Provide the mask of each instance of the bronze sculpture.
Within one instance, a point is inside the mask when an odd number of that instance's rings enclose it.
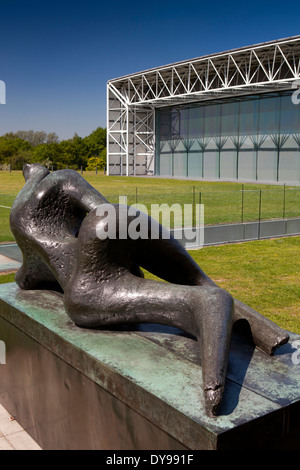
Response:
[[[201,269],[183,247],[172,236],[164,237],[165,229],[148,216],[139,212],[139,217],[145,218],[149,230],[156,224],[158,238],[133,239],[120,234],[120,223],[127,227],[136,216],[126,208],[111,204],[76,172],[72,170],[62,170],[51,173],[40,164],[24,165],[23,173],[26,182],[13,204],[10,219],[11,229],[23,254],[23,264],[16,276],[16,281],[21,289],[34,289],[54,286],[63,289],[65,311],[79,327],[90,328],[133,322],[161,323],[177,327],[191,334],[198,340],[201,350],[205,402],[208,414],[216,415],[223,395],[230,340],[233,324],[239,320],[246,320],[250,326],[254,344],[270,355],[279,346],[287,342],[289,337],[286,332],[251,308],[232,298],[230,294],[217,286]],[[168,282],[153,281],[143,278],[142,267]],[[101,237],[110,222],[115,225],[116,238]],[[118,220],[111,220],[110,209],[113,205]],[[102,210],[99,217],[99,206]]]

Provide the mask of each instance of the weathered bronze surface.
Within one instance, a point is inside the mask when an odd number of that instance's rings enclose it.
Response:
[[[201,359],[206,412],[210,415],[216,415],[223,395],[232,327],[238,320],[242,326],[245,319],[250,326],[254,344],[268,354],[273,354],[276,348],[289,340],[288,333],[249,307],[234,299],[211,280],[192,259],[179,242],[170,236],[165,237],[164,227],[159,226],[156,232],[160,236],[156,239],[134,239],[121,235],[120,226],[127,226],[136,217],[128,214],[128,207],[124,212],[124,206],[114,205],[118,217],[116,226],[116,239],[100,239],[97,230],[101,225],[101,221],[116,223],[105,217],[97,215],[97,208],[102,205],[109,213],[110,203],[73,170],[63,170],[52,173],[38,164],[24,166],[25,185],[14,202],[10,216],[11,229],[23,254],[23,265],[15,277],[20,288],[27,290],[50,287],[62,290],[65,310],[76,325],[86,328],[93,328],[132,323],[160,323],[179,328],[198,340]],[[161,282],[144,279],[140,267],[144,268],[168,282]],[[153,222],[146,214],[149,230],[153,228]]]

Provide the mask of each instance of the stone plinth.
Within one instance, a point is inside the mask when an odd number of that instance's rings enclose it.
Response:
[[[268,356],[235,334],[232,339],[224,398],[219,416],[214,418],[207,417],[204,411],[201,370],[197,341],[177,329],[158,325],[134,325],[102,330],[81,329],[75,326],[64,311],[62,295],[48,291],[21,291],[15,283],[0,285],[0,339],[6,345],[6,364],[0,364],[0,401],[43,449],[167,450],[198,449],[300,448],[300,365],[293,363],[298,351],[292,345],[293,341],[300,339],[299,335],[291,334],[290,342],[278,350],[274,356]]]

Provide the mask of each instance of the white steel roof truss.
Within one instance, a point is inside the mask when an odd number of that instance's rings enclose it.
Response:
[[[108,89],[120,104],[112,103],[111,109],[108,98],[108,116],[111,111],[111,119],[115,121],[108,124],[108,133],[112,141],[119,145],[120,155],[126,153],[126,164],[128,173],[129,159],[129,145],[131,154],[135,152],[128,140],[131,135],[145,147],[145,153],[140,149],[138,155],[148,154],[153,160],[154,124],[154,114],[155,108],[175,104],[193,102],[244,93],[257,93],[264,89],[268,91],[275,91],[279,89],[290,89],[293,81],[300,78],[300,35],[298,37],[255,46],[176,63],[109,81]],[[129,112],[133,119],[134,125],[129,119]],[[143,108],[145,105],[150,106],[152,110]]]
[[[130,78],[128,80],[128,93],[130,97],[130,83],[135,93],[133,96],[134,98],[135,96],[136,93],[137,96],[139,101],[142,100],[142,96],[139,93],[138,89]],[[132,98],[129,100],[132,101]]]
[[[269,74],[265,68],[263,64],[263,60],[267,57],[268,57],[265,53],[264,57],[261,59],[259,58],[255,50],[253,50],[253,54],[256,58],[259,64],[261,69],[262,69],[266,76],[269,82],[270,80],[271,82],[271,78]]]
[[[185,91],[185,93],[188,93],[188,90],[183,80],[184,77],[185,79],[186,74],[186,70],[182,77],[180,75],[177,70],[177,68],[174,68],[174,70],[177,76]],[[179,83],[176,89],[177,90],[179,86]]]
[[[234,64],[236,68],[236,70],[240,75],[242,79],[245,84],[247,83],[247,79],[245,75],[243,74],[241,70],[241,65],[243,64],[238,65],[233,56],[231,54],[229,57],[230,59]],[[228,86],[230,86],[231,81],[232,80],[228,81]],[[228,65],[228,72],[229,70],[229,63]],[[229,59],[228,60],[229,62]]]
[[[123,94],[111,83],[108,84],[108,88],[119,100],[120,101],[125,105],[127,105],[128,100],[125,99]]]
[[[288,54],[284,54],[281,48],[279,47],[281,46],[277,46],[277,51],[278,49],[282,56],[282,57],[287,65],[292,74],[295,76],[295,72],[291,66],[288,60],[287,60],[291,53],[291,52],[286,53]],[[276,74],[275,75],[276,77]]]
[[[218,69],[216,67],[211,59],[209,59],[210,66],[211,64],[214,70],[215,70],[216,74],[219,78],[222,86],[225,88],[226,88],[226,84],[223,79],[219,73]],[[215,76],[213,80],[211,83],[211,86],[213,82],[215,78]]]
[[[160,92],[158,93],[158,97],[160,97],[164,91],[167,91],[167,93],[170,97],[171,91],[171,90],[168,86],[165,80],[159,71],[157,71],[157,83],[159,78],[161,80],[163,85],[162,86]],[[170,81],[170,76],[169,79]]]
[[[198,79],[203,89],[206,90],[206,87],[200,76],[192,63],[190,65],[194,72],[196,76],[196,78],[193,85],[190,88],[189,93],[191,93],[197,82]]]
[[[297,60],[295,56],[294,51],[293,52],[293,60],[294,70],[295,76],[299,77],[300,73],[300,57],[298,57],[298,62],[297,64]]]
[[[145,102],[148,95],[150,91],[151,92],[153,96],[153,98],[156,98],[155,93],[152,88],[152,86],[149,82],[145,75],[143,75],[144,80],[147,84],[148,86],[148,90],[144,96],[143,102],[144,100]],[[154,84],[155,86],[155,83]]]

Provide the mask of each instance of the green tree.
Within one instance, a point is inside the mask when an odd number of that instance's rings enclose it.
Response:
[[[99,157],[101,156],[101,152],[106,148],[106,129],[99,127],[89,135],[88,136],[84,138],[85,143],[88,149],[88,158],[95,157]]]
[[[48,133],[46,140],[47,145],[48,144],[52,144],[57,143],[59,142],[59,138],[55,132],[50,132],[52,133]]]
[[[37,146],[33,148],[32,162],[36,162],[40,163],[49,168],[53,166],[56,170],[58,165],[60,162],[60,158],[59,143],[45,143]]]
[[[11,143],[5,140],[0,140],[0,162],[3,163],[8,163],[10,159],[14,154],[15,153],[15,149],[13,145],[11,145]]]
[[[66,165],[72,168],[77,169],[81,167],[86,165],[87,161],[87,155],[88,149],[83,138],[79,137],[76,132],[72,139],[64,140],[60,142],[59,147],[60,154],[59,158],[62,165]]]
[[[30,145],[34,146],[39,145],[45,142],[47,138],[47,133],[44,131],[32,131],[34,130],[24,131],[21,130],[16,133],[17,136],[23,140],[27,141]]]
[[[106,158],[103,156],[99,156],[101,157],[93,157],[89,158],[87,164],[86,169],[87,171],[91,171],[96,169],[101,170],[105,168],[106,162]]]
[[[0,164],[12,165],[14,169],[18,169],[25,163],[38,162],[49,167],[53,165],[54,169],[59,169],[67,166],[76,169],[83,167],[96,168],[103,169],[106,162],[106,129],[99,127],[85,138],[80,137],[76,132],[72,138],[60,141],[56,133],[52,132],[47,134],[45,131],[32,131],[34,130],[11,132],[7,133],[0,137]]]
[[[31,163],[32,161],[32,152],[31,148],[26,150],[22,149],[17,152],[19,153],[14,154],[10,160],[11,168],[14,170],[22,170],[24,165],[27,163]]]
[[[21,151],[28,151],[32,149],[29,143],[21,139],[11,132],[0,137],[0,162],[9,164],[12,163],[12,158],[16,157]]]

